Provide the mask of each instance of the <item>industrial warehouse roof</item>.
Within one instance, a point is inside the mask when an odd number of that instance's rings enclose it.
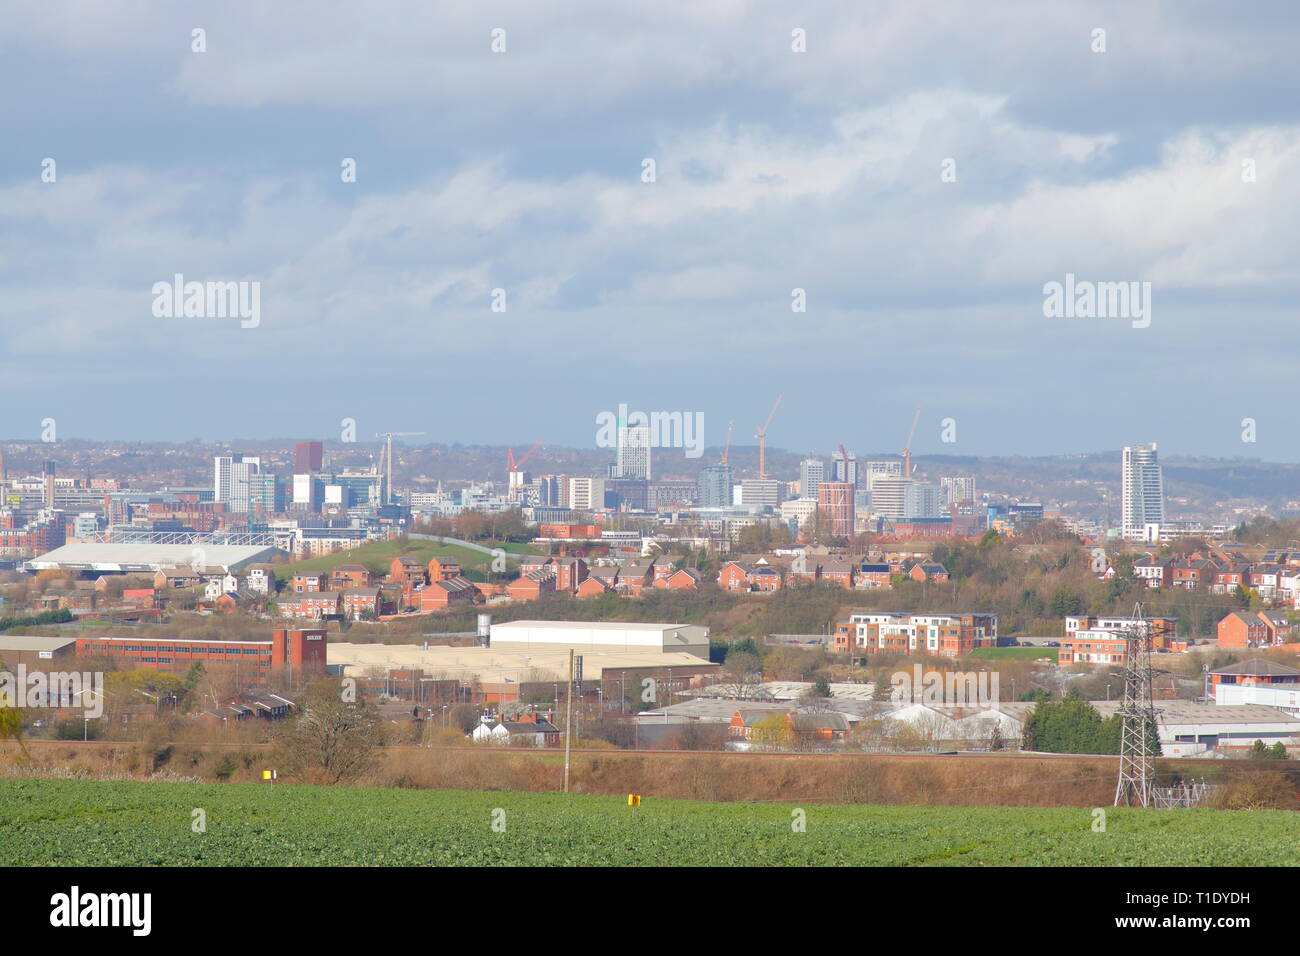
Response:
[[[1257,658],[1215,670],[1210,673],[1224,675],[1261,676],[1300,676],[1300,670],[1279,662],[1263,658]]]
[[[7,651],[56,651],[75,643],[75,638],[51,636],[35,636],[3,634],[0,638],[0,652]]]
[[[88,543],[68,544],[32,559],[26,563],[31,570],[62,569],[112,572],[117,571],[166,571],[191,568],[200,560],[206,568],[220,568],[228,572],[242,569],[250,564],[266,562],[279,552],[272,547],[201,544],[158,544],[142,542],[124,543]]]
[[[736,711],[805,712],[794,701],[732,700],[701,697],[634,714],[642,723],[697,721],[707,723],[729,722]],[[868,717],[888,718],[895,713],[913,706],[907,702],[873,702],[850,699],[835,699],[824,705],[827,709],[852,721]],[[1002,713],[1024,724],[1036,705],[1031,702],[1002,702],[993,707],[981,707],[949,705],[923,705],[954,718],[968,717],[983,711]]]
[[[653,649],[658,652],[689,651],[704,659],[708,657],[708,628],[700,625],[638,622],[537,621],[523,620],[491,625],[491,644],[533,649],[555,649],[570,647],[581,653],[600,649],[625,650],[636,653]]]
[[[540,647],[509,649],[431,645],[427,649],[420,645],[332,643],[327,645],[327,664],[344,667],[345,676],[364,677],[369,669],[422,668],[428,677],[466,680],[476,678],[485,683],[522,682],[528,680],[563,681],[568,668],[568,649]],[[584,681],[599,679],[605,669],[641,669],[681,667],[693,673],[717,667],[692,654],[679,652],[603,650],[587,650],[582,653]]]
[[[664,623],[614,622],[563,621],[553,620],[517,620],[491,625],[495,628],[504,628],[508,629],[525,628],[568,630],[578,629],[587,630],[627,631],[632,630],[658,632],[670,629],[689,627],[695,627],[691,625]]]
[[[1158,724],[1290,724],[1300,732],[1300,720],[1272,707],[1255,704],[1231,705],[1202,704],[1189,701],[1176,700],[1172,701],[1158,701],[1154,703]],[[1092,705],[1104,719],[1110,716],[1120,707],[1120,701],[1091,701]]]
[[[793,701],[815,686],[813,682],[789,681],[769,681],[755,685],[752,689],[753,695],[780,701]],[[830,682],[831,697],[837,701],[844,699],[871,700],[876,686],[872,683],[852,683]],[[736,688],[734,684],[723,683],[706,687],[700,692],[701,696],[726,697],[734,697]]]
[[[703,722],[723,723],[729,722],[737,710],[788,712],[791,708],[790,702],[762,701],[742,701],[701,698],[672,704],[652,710],[642,711],[633,716],[644,722],[650,722],[654,720],[699,720]]]

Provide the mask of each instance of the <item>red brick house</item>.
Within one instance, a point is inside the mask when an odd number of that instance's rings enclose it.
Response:
[[[1212,571],[1210,590],[1214,593],[1234,593],[1238,587],[1247,587],[1249,583],[1249,565],[1235,564],[1229,566],[1217,567]]]
[[[754,725],[770,716],[774,711],[770,709],[761,709],[741,708],[734,713],[729,724],[728,734],[731,739],[742,740],[750,740]]]
[[[282,616],[300,618],[319,618],[325,616],[337,616],[342,614],[342,596],[337,592],[305,592],[301,594],[290,594],[278,602],[278,607]]]
[[[682,568],[674,571],[656,581],[656,586],[668,589],[687,590],[697,590],[702,579],[698,571],[692,568]]]
[[[844,740],[848,737],[850,728],[847,717],[841,713],[823,714],[809,714],[777,711],[766,709],[741,708],[734,713],[728,728],[729,738],[750,741],[755,725],[770,718],[775,712],[783,717],[792,743],[797,747]]]
[[[652,587],[655,576],[656,559],[651,558],[632,561],[624,565],[620,573],[619,584],[620,591],[634,597],[639,596],[645,588]]]
[[[554,572],[548,569],[543,569],[524,574],[510,584],[507,590],[508,596],[514,600],[537,600],[556,593],[556,576]]]
[[[394,582],[409,585],[423,585],[428,583],[429,577],[428,569],[418,560],[408,557],[394,558],[390,565],[389,578]]]
[[[833,582],[847,589],[852,589],[855,584],[856,562],[845,558],[831,558],[822,562],[819,569],[819,575],[821,580]]]
[[[367,612],[377,617],[381,612],[380,588],[375,587],[366,588],[351,588],[342,592],[342,601],[343,613],[354,619],[359,619]]]
[[[1221,647],[1260,647],[1275,646],[1284,643],[1290,631],[1290,625],[1281,617],[1260,612],[1234,611],[1221,620],[1217,627],[1218,642]]]
[[[428,580],[432,582],[443,581],[462,576],[463,572],[460,563],[447,559],[441,559],[436,556],[430,559],[427,568]]]
[[[1219,669],[1210,673],[1212,687],[1224,684],[1259,685],[1263,686],[1300,687],[1300,670],[1277,661],[1260,658],[1242,662]]]
[[[123,602],[136,603],[146,607],[154,607],[158,606],[158,594],[155,588],[134,588],[132,589],[124,589],[122,596]]]
[[[373,575],[366,566],[354,563],[337,566],[331,574],[330,585],[332,589],[341,591],[351,588],[363,588],[370,587],[373,583]]]
[[[888,563],[864,562],[859,566],[855,587],[872,589],[892,587],[892,573]]]
[[[579,585],[575,596],[580,599],[597,597],[607,593],[613,593],[614,589],[605,578],[596,576],[589,576]]]
[[[719,570],[718,583],[722,589],[730,591],[745,591],[749,589],[749,578],[752,571],[751,566],[735,561],[729,561]]]
[[[552,560],[552,565],[556,578],[556,591],[565,592],[572,595],[577,593],[578,588],[588,575],[588,565],[581,557],[557,557]]]
[[[289,589],[296,594],[328,591],[329,585],[329,576],[322,572],[299,572],[294,574]]]
[[[849,733],[849,724],[846,716],[840,713],[818,714],[794,713],[787,715],[796,745],[845,740]]]
[[[1186,560],[1175,562],[1172,568],[1172,586],[1193,589],[1204,587],[1212,580],[1213,575],[1218,569],[1214,563],[1204,558],[1193,557]]]
[[[949,572],[942,564],[917,562],[909,572],[909,577],[918,582],[944,582],[949,580]]]
[[[473,602],[480,593],[473,583],[460,576],[448,579],[433,581],[419,592],[419,606],[421,611],[441,610],[459,603]]]
[[[768,565],[759,566],[740,562],[729,562],[719,573],[719,583],[725,590],[768,593],[778,591],[782,586],[783,580],[781,571],[776,567]]]

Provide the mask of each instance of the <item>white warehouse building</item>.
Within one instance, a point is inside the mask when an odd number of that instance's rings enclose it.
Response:
[[[1269,685],[1265,684],[1233,684],[1219,683],[1214,689],[1216,705],[1228,706],[1253,704],[1273,708],[1292,717],[1300,718],[1300,684]]]
[[[707,661],[709,657],[708,628],[697,625],[652,623],[606,622],[529,621],[525,620],[490,625],[490,646],[504,651],[531,647],[550,650],[571,648],[576,651],[616,650],[667,653],[689,653]]]

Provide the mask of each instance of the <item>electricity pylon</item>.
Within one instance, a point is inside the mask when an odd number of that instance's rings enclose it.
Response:
[[[1114,806],[1150,806],[1154,779],[1154,756],[1151,752],[1151,743],[1158,735],[1152,692],[1151,638],[1150,627],[1143,618],[1141,604],[1136,604],[1132,623],[1124,629],[1126,643],[1125,690],[1119,712],[1122,722],[1119,771]]]

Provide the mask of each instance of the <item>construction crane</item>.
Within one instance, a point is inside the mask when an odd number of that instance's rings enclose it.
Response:
[[[779,394],[776,399],[773,405],[765,423],[757,431],[756,436],[759,441],[759,473],[758,477],[761,479],[766,478],[765,465],[765,439],[767,431],[779,405],[783,398],[783,394]]]
[[[543,444],[544,440],[539,440],[520,458],[516,460],[512,449],[507,449],[508,492],[515,494],[523,486],[523,474],[522,467],[531,455]]]
[[[734,420],[730,420],[728,424],[727,436],[723,451],[720,458],[719,464],[724,465],[728,465],[729,448],[731,443],[734,425]]]
[[[376,433],[375,438],[386,439],[386,460],[382,448],[381,451],[382,492],[381,496],[383,505],[391,504],[392,482],[392,438],[397,437],[411,437],[422,436],[427,433],[422,432],[396,432]]]
[[[910,448],[919,419],[921,409],[917,406],[907,441],[901,453],[904,459],[904,477],[907,481],[911,479],[911,453]]]
[[[508,472],[517,472],[522,471],[522,466],[526,461],[545,441],[539,439],[520,459],[516,460],[512,449],[507,449],[507,468]]]

